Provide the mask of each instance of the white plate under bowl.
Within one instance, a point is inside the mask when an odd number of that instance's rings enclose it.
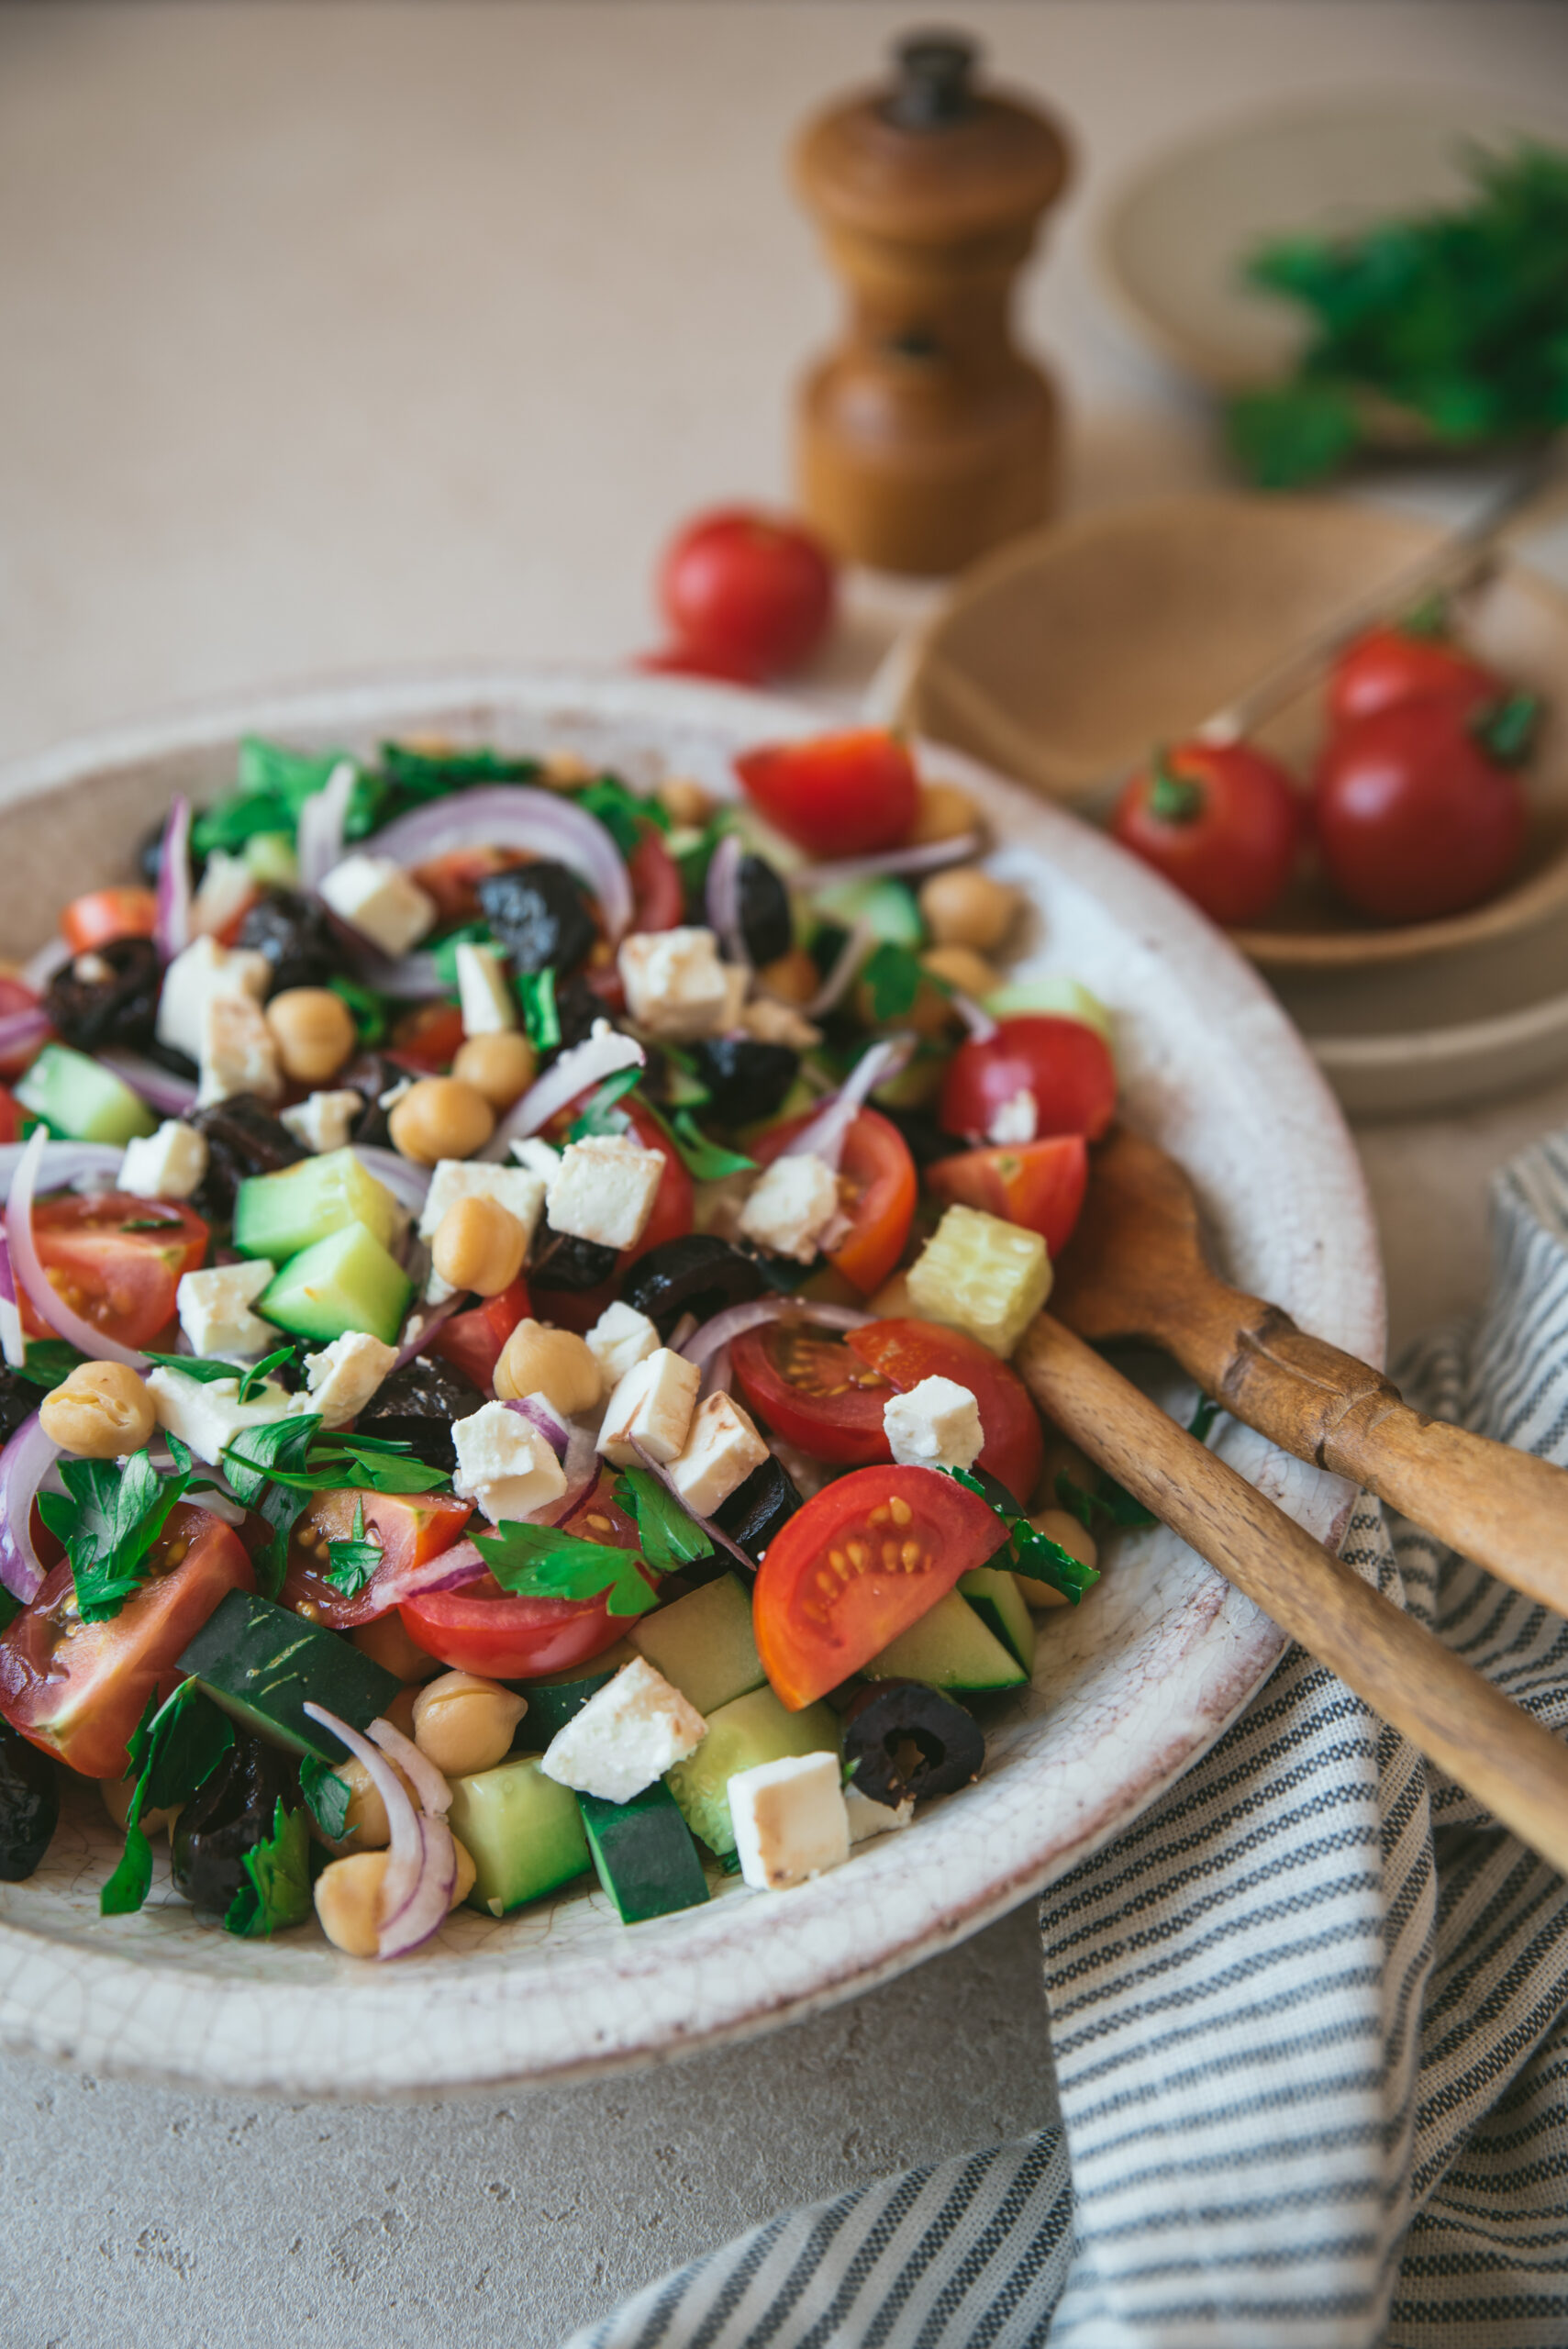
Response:
[[[116,1845],[91,1787],[73,1799],[44,1867],[28,1883],[0,1887],[0,2046],[195,2088],[341,2099],[436,2095],[563,2078],[661,2058],[767,2028],[862,1990],[973,1932],[1072,1865],[1128,1821],[1209,1745],[1277,1659],[1281,1637],[1265,1618],[1163,1529],[1124,1541],[1086,1604],[1045,1617],[1034,1685],[995,1726],[986,1776],[832,1874],[783,1896],[756,1895],[715,1873],[710,1905],[627,1931],[599,1893],[574,1892],[498,1923],[462,1911],[424,1953],[384,1967],[339,1956],[311,1925],[266,1945],[199,1924],[159,1871],[149,1907],[136,1919],[99,1920],[96,1896]],[[1116,1009],[1127,1114],[1176,1153],[1196,1178],[1226,1270],[1248,1289],[1280,1301],[1307,1328],[1375,1363],[1384,1344],[1382,1274],[1359,1165],[1335,1105],[1287,1019],[1251,970],[1182,900],[1100,835],[935,745],[920,752],[927,774],[961,782],[984,804],[997,836],[995,868],[1027,890],[1032,908],[1022,966],[1073,971]],[[672,771],[730,790],[730,754],[752,741],[814,731],[809,712],[735,691],[673,680],[525,670],[429,674],[317,690],[147,727],[67,749],[0,779],[0,941],[9,953],[39,944],[61,898],[125,873],[132,842],[179,787],[208,799],[229,785],[242,733],[363,751],[397,733],[577,751],[645,783]],[[1320,1537],[1336,1542],[1349,1515],[1349,1488],[1228,1422],[1218,1441],[1231,1462]]]

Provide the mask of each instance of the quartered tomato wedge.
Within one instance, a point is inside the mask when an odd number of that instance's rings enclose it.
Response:
[[[862,1109],[855,1118],[846,1140],[840,1170],[841,1206],[853,1220],[846,1238],[828,1253],[832,1265],[866,1296],[881,1286],[896,1266],[909,1231],[917,1197],[918,1177],[906,1142],[891,1121],[873,1109]],[[761,1166],[771,1163],[817,1113],[812,1110],[776,1128],[752,1145],[752,1153]]]
[[[60,930],[75,954],[122,939],[154,935],[158,911],[154,891],[137,885],[118,885],[90,892],[70,902],[60,918]]]
[[[450,1548],[461,1537],[473,1511],[473,1504],[447,1494],[390,1495],[369,1490],[338,1489],[315,1495],[293,1531],[282,1603],[335,1630],[357,1625],[388,1610],[376,1603],[376,1582],[402,1575]],[[352,1539],[357,1508],[362,1508],[365,1536],[380,1543],[384,1563],[366,1587],[350,1599],[328,1580],[330,1542]]]
[[[531,1313],[530,1297],[525,1280],[520,1276],[506,1288],[471,1309],[450,1317],[429,1341],[429,1351],[448,1360],[484,1392],[490,1389],[498,1358],[514,1329]]]
[[[209,1228],[192,1209],[181,1204],[109,1193],[92,1197],[62,1196],[34,1204],[33,1227],[39,1255],[50,1284],[65,1304],[106,1336],[132,1349],[149,1346],[175,1316],[178,1280],[203,1264]],[[45,1325],[25,1296],[21,1300],[24,1330],[35,1337],[48,1334]]]
[[[1098,1032],[1079,1020],[1057,1016],[1030,1014],[1001,1020],[994,1035],[982,1041],[972,1038],[960,1046],[950,1064],[940,1097],[940,1122],[945,1131],[988,1141],[993,1120],[1022,1093],[1033,1099],[1037,1139],[1076,1133],[1095,1141],[1107,1130],[1116,1110],[1117,1079],[1111,1053]]]
[[[902,843],[914,824],[919,796],[915,763],[904,743],[889,731],[862,729],[758,748],[735,759],[735,768],[750,798],[771,825],[811,855],[829,859],[873,854]]]
[[[894,1388],[868,1362],[850,1352],[840,1337],[806,1322],[780,1320],[744,1332],[732,1342],[732,1369],[748,1406],[780,1438],[826,1464],[839,1467],[889,1460],[892,1453],[883,1427],[883,1409]]]
[[[977,1464],[998,1480],[1026,1507],[1038,1482],[1043,1460],[1043,1437],[1039,1413],[1018,1375],[977,1341],[962,1332],[913,1319],[891,1319],[873,1322],[847,1333],[846,1348],[891,1386],[905,1393],[932,1375],[950,1379],[974,1394],[985,1441]]]
[[[979,1148],[938,1161],[926,1168],[926,1181],[933,1195],[944,1204],[963,1204],[1041,1234],[1053,1263],[1068,1242],[1079,1217],[1088,1178],[1088,1151],[1082,1135],[1067,1135],[1021,1145]]]
[[[820,1698],[872,1660],[951,1589],[963,1574],[984,1564],[1000,1547],[1003,1530],[985,1501],[931,1469],[886,1465],[864,1468],[827,1486],[805,1505],[772,1541],[757,1575],[753,1609],[757,1650],[770,1682],[788,1708],[798,1709]]]
[[[72,1569],[64,1560],[50,1571],[34,1601],[15,1619],[0,1641],[0,1714],[31,1742],[90,1778],[120,1776],[128,1765],[126,1748],[153,1691],[167,1697],[181,1678],[174,1666],[186,1645],[230,1589],[254,1589],[250,1560],[235,1531],[199,1507],[177,1505],[152,1553],[147,1584],[109,1620],[84,1623],[76,1613]]]
[[[447,1071],[465,1038],[462,1010],[457,1005],[434,1002],[401,1017],[393,1029],[388,1048],[394,1057],[416,1071],[438,1074]]]
[[[579,1602],[509,1595],[487,1575],[456,1591],[428,1593],[402,1602],[399,1611],[403,1626],[417,1644],[451,1668],[498,1679],[528,1679],[568,1669],[598,1654],[625,1634],[628,1619],[609,1616],[603,1598]]]

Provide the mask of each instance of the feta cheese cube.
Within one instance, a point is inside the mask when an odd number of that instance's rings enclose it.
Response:
[[[539,1765],[543,1774],[564,1786],[614,1803],[627,1803],[695,1751],[706,1734],[706,1721],[646,1659],[639,1658],[625,1666],[581,1709],[551,1742]]]
[[[439,913],[435,902],[394,859],[357,852],[342,860],[321,881],[319,892],[332,910],[393,959],[407,953],[431,929]]]
[[[988,1141],[996,1146],[1019,1146],[1030,1143],[1038,1137],[1038,1111],[1034,1095],[1025,1086],[1007,1098],[994,1113],[987,1133]]]
[[[308,1393],[303,1408],[320,1416],[327,1429],[343,1429],[363,1408],[387,1376],[397,1358],[397,1349],[363,1331],[350,1331],[305,1359]]]
[[[191,903],[190,918],[192,936],[219,934],[246,909],[256,895],[255,878],[244,860],[217,848],[209,852],[199,885]]]
[[[518,1023],[517,1009],[506,977],[504,956],[498,947],[463,941],[455,947],[454,962],[465,1037],[514,1030]]]
[[[273,1380],[268,1380],[245,1406],[238,1402],[238,1380],[203,1383],[161,1366],[148,1373],[145,1383],[160,1425],[185,1443],[200,1461],[218,1465],[224,1447],[247,1429],[268,1424],[291,1416],[295,1399]]]
[[[850,1857],[851,1833],[837,1754],[816,1753],[763,1764],[729,1777],[727,1791],[743,1880],[757,1889],[784,1889],[843,1864]]]
[[[606,1408],[597,1441],[597,1450],[617,1466],[638,1465],[637,1444],[661,1465],[675,1462],[684,1448],[695,1408],[701,1375],[697,1365],[666,1347],[662,1347],[628,1370],[618,1382]]]
[[[769,1455],[768,1448],[747,1412],[726,1392],[714,1392],[700,1404],[692,1421],[685,1446],[671,1468],[671,1479],[682,1501],[695,1515],[709,1518]]]
[[[568,1144],[545,1197],[550,1227],[617,1251],[635,1246],[648,1221],[665,1169],[664,1156],[626,1135],[594,1135]]]
[[[180,1322],[195,1354],[204,1356],[248,1356],[266,1352],[280,1342],[280,1331],[249,1309],[272,1279],[273,1267],[265,1260],[230,1264],[184,1274],[175,1294]]]
[[[804,1017],[794,1006],[767,996],[758,996],[742,1007],[738,1020],[746,1032],[760,1041],[782,1044],[798,1052],[807,1052],[822,1041],[822,1030]]]
[[[272,966],[266,956],[257,952],[226,949],[210,937],[201,936],[172,959],[165,970],[161,989],[155,1031],[158,1041],[183,1052],[190,1060],[199,1062],[203,1055],[205,1012],[209,1000],[222,997],[245,999],[254,1003],[263,1001],[271,985]]]
[[[303,1102],[280,1111],[281,1121],[296,1141],[316,1154],[326,1154],[348,1146],[353,1126],[364,1109],[363,1096],[350,1087],[313,1093]]]
[[[284,1088],[276,1042],[257,1002],[244,996],[220,996],[208,999],[203,1014],[200,1085],[197,1097],[198,1108],[210,1106],[241,1093],[252,1093],[266,1102],[278,1098]]]
[[[734,1019],[744,990],[746,974],[728,972],[719,958],[714,931],[696,927],[628,935],[621,943],[617,960],[631,1017],[636,1025],[676,1041],[717,1034]]]
[[[611,1303],[586,1334],[585,1341],[604,1377],[606,1389],[614,1389],[626,1374],[658,1350],[661,1342],[656,1326],[649,1318],[622,1301]]]
[[[491,1401],[467,1419],[455,1422],[451,1430],[458,1460],[452,1486],[459,1497],[474,1500],[483,1515],[494,1525],[506,1520],[521,1521],[567,1491],[564,1469],[548,1440],[532,1421],[500,1401]]]
[[[201,1185],[207,1168],[208,1147],[205,1135],[181,1119],[165,1119],[151,1137],[135,1138],[127,1146],[116,1186],[122,1193],[139,1197],[183,1199],[191,1197]]]
[[[529,1137],[522,1141],[514,1141],[511,1146],[513,1157],[520,1166],[539,1176],[547,1187],[560,1168],[562,1152],[538,1137]]]
[[[815,1259],[821,1237],[839,1213],[838,1178],[825,1162],[811,1154],[780,1156],[766,1169],[746,1199],[738,1225],[740,1235],[764,1249],[808,1264]]]
[[[431,1243],[448,1208],[462,1197],[482,1197],[493,1199],[521,1222],[530,1245],[544,1206],[546,1186],[543,1177],[531,1169],[477,1161],[441,1160],[435,1166],[417,1226],[418,1238]],[[453,1287],[432,1269],[427,1280],[426,1302],[438,1303],[453,1295]]]
[[[906,1827],[914,1820],[914,1798],[907,1798],[895,1807],[874,1802],[851,1783],[842,1787],[851,1844],[856,1844],[882,1833]]]
[[[929,1376],[905,1393],[893,1395],[883,1409],[884,1425],[896,1464],[970,1470],[985,1442],[974,1394],[953,1380],[941,1376]]]

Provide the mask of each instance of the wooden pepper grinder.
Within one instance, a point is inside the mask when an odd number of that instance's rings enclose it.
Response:
[[[896,44],[897,80],[833,106],[806,124],[793,159],[806,204],[823,224],[829,260],[850,286],[853,304],[845,340],[804,380],[799,404],[799,473],[804,507],[811,520],[843,555],[889,571],[929,574],[951,572],[995,543],[1044,519],[1053,504],[1059,435],[1058,396],[1048,376],[1012,345],[1008,316],[1012,283],[1031,250],[1040,216],[1062,193],[1070,168],[1066,139],[1032,107],[973,86],[977,48],[959,34],[927,32]]]

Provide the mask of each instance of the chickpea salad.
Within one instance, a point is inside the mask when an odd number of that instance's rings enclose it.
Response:
[[[248,1936],[311,1926],[352,1957],[387,1960],[422,1947],[461,1902],[495,1918],[595,1876],[626,1925],[706,1902],[726,1872],[771,1895],[820,1874],[984,1770],[986,1700],[1029,1679],[1041,1610],[1078,1601],[1096,1578],[1095,1530],[1149,1520],[1050,1435],[1008,1357],[1047,1296],[1117,1098],[1107,1014],[1072,979],[1008,980],[1022,904],[989,870],[981,811],[889,734],[865,730],[762,746],[737,758],[733,803],[674,775],[646,794],[573,758],[387,742],[373,760],[247,740],[233,791],[199,812],[177,798],[129,881],[76,897],[49,948],[0,980],[0,1880],[33,1874],[57,1826],[62,1771],[97,1783],[125,1845],[100,1894],[106,1917],[141,1908],[166,1834],[171,1884],[200,1918]]]

